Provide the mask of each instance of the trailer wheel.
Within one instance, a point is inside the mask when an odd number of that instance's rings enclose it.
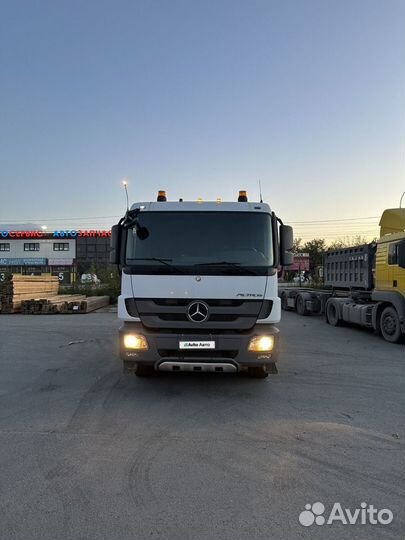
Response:
[[[285,311],[289,310],[288,309],[288,306],[287,295],[284,291],[281,295],[281,309]]]
[[[309,312],[306,307],[305,301],[302,295],[298,295],[296,299],[296,310],[299,315],[303,316],[307,316],[309,313]]]
[[[338,309],[335,303],[333,302],[328,301],[326,305],[326,319],[327,323],[333,326],[339,326],[341,323],[339,316]]]
[[[388,306],[383,311],[380,318],[380,327],[381,333],[385,340],[392,343],[398,343],[401,339],[402,336],[401,331],[399,318],[397,312],[394,307]]]

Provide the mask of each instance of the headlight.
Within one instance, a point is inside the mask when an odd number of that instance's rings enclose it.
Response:
[[[248,349],[251,352],[265,352],[272,351],[274,346],[274,336],[256,336],[251,339]]]
[[[123,340],[125,348],[129,349],[146,350],[149,348],[148,345],[146,338],[142,335],[132,334],[125,334]]]

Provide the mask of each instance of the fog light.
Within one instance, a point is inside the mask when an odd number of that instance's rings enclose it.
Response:
[[[148,344],[146,338],[142,335],[130,334],[126,334],[123,339],[125,348],[129,349],[146,350],[148,349]]]
[[[274,346],[274,336],[256,336],[251,339],[249,345],[248,350],[252,352],[263,352],[272,351]]]

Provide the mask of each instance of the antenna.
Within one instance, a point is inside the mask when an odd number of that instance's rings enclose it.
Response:
[[[261,186],[261,181],[259,178],[259,187],[260,199],[260,203],[263,203],[262,191]]]
[[[129,205],[128,188],[127,190],[128,184],[128,180],[126,179],[125,178],[122,182],[122,184],[125,190],[127,206],[127,213],[129,210]]]

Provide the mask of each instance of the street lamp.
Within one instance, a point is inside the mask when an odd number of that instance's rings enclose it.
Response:
[[[129,210],[129,204],[128,189],[128,180],[126,179],[125,178],[122,182],[122,184],[125,190],[127,205],[127,210]]]

